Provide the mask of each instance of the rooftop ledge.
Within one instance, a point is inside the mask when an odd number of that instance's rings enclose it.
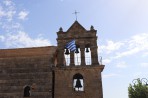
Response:
[[[101,73],[102,72],[105,66],[106,65],[86,65],[84,66],[80,65],[82,66],[78,65],[76,66],[64,66],[56,67],[54,68],[59,70],[60,68],[61,70],[74,69],[78,70],[81,69],[101,69]]]

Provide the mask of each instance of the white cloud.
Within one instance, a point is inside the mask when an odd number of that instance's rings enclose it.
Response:
[[[12,21],[14,16],[15,16],[16,12],[15,4],[11,1],[9,0],[3,0],[2,4],[1,2],[0,5],[0,19],[2,19],[5,23],[7,21],[8,22]],[[2,22],[2,21],[1,20],[1,22]]]
[[[119,74],[111,73],[110,74],[106,74],[104,75],[103,73],[102,77],[104,78],[107,78],[119,76]]]
[[[141,63],[141,67],[148,68],[148,63]]]
[[[12,21],[14,16],[16,12],[17,11],[11,10],[7,12],[6,13],[7,19],[8,21]]]
[[[25,20],[27,17],[29,13],[30,12],[25,11],[21,11],[18,15],[18,18],[22,20]]]
[[[100,54],[104,57],[105,57],[107,58],[103,59],[103,64],[106,64],[104,65],[111,63],[116,62],[118,63],[114,65],[118,68],[126,68],[130,65],[127,63],[126,63],[127,61],[128,62],[129,62],[127,58],[124,57],[131,57],[134,59],[132,60],[139,58],[143,58],[148,56],[148,33],[140,33],[135,35],[134,35],[129,38],[130,39],[120,40],[119,42],[115,42],[110,40],[109,42],[108,40],[106,45],[103,45],[103,52]],[[146,67],[147,69],[148,65],[147,63],[143,63],[142,62],[141,67]],[[124,61],[126,61],[126,62],[125,62],[118,60],[120,59],[124,59]],[[117,48],[114,48],[115,47]]]
[[[124,43],[122,42],[114,42],[110,40],[108,40],[107,43],[107,45],[102,45],[101,48],[102,49],[108,54],[112,52],[120,49],[122,45],[123,47]]]
[[[4,4],[7,6],[3,6],[4,18],[8,21],[12,21],[14,16],[15,16],[16,12],[15,4],[12,2],[8,0],[5,0]]]
[[[10,6],[13,2],[10,0],[4,0],[3,2],[6,6]]]
[[[147,57],[148,56],[148,52],[146,52],[141,56],[143,57]]]
[[[0,41],[4,41],[5,39],[5,37],[1,35],[0,36]]]
[[[123,42],[126,42],[124,44],[125,46],[123,47],[126,47],[124,51],[118,52],[116,52],[116,54],[115,58],[119,58],[132,55],[134,54],[141,53],[141,55],[144,55],[148,50],[148,33],[141,33],[133,36],[129,39]]]
[[[116,53],[115,59],[116,58],[121,58],[122,57],[131,55],[139,52],[139,48],[135,48],[122,52]]]
[[[12,18],[16,12],[15,9],[14,3],[12,1],[8,0],[4,0],[2,4],[0,4],[0,17],[4,17],[7,18],[8,21],[12,20]]]
[[[140,49],[138,50],[143,50],[148,49],[148,33],[143,33],[141,34],[140,34],[133,36],[129,42],[129,48],[131,48],[131,49],[136,47]]]
[[[5,32],[9,33],[12,32],[10,33],[14,32],[15,33],[19,31],[17,30],[22,30],[23,28],[21,24],[16,22],[12,22],[10,23],[3,23],[1,27],[1,28],[5,30]]]
[[[27,17],[29,13],[29,12],[24,9],[25,10],[18,10],[16,5],[10,0],[2,0],[4,1],[0,2],[0,21],[1,19],[0,24],[0,29],[2,29],[3,33],[3,35],[0,35],[0,42],[2,42],[6,47],[7,48],[15,48],[32,47],[44,46],[48,46],[50,45],[50,41],[48,39],[44,39],[39,33],[39,36],[35,38],[32,38],[29,34],[24,31],[23,26],[19,20],[17,19],[25,20]]]
[[[121,68],[126,68],[127,66],[127,64],[123,61],[119,62],[116,64],[116,67]]]
[[[4,12],[2,7],[0,5],[0,18],[4,16],[5,16],[5,12]]]
[[[107,64],[111,62],[111,59],[103,59],[102,62],[103,64]]]
[[[22,31],[21,31],[16,34],[9,34],[7,35],[7,39],[4,41],[6,41],[6,45],[8,48],[11,47],[15,47],[19,48],[26,47],[30,47],[45,46],[49,46],[50,44],[49,40],[45,39],[41,38],[43,37],[33,38],[35,39],[32,38],[26,33]]]
[[[114,56],[112,56],[112,59],[116,59],[121,58],[127,56],[133,55],[139,53],[141,53],[141,55],[145,55],[146,56],[148,49],[148,33],[140,33],[136,35],[135,35],[128,39],[117,42],[115,42],[111,40],[107,41],[107,44],[105,45],[100,46],[102,51],[104,51],[102,52],[108,55],[109,54],[114,54]]]
[[[138,71],[140,72],[136,72],[131,74],[133,79],[142,78],[147,77],[148,73],[148,72],[144,72]]]

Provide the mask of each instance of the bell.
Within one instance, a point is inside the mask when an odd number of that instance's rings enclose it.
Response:
[[[77,79],[75,87],[79,89],[80,88],[82,87],[80,80],[81,79]]]
[[[65,55],[69,55],[70,54],[68,49],[66,47],[66,50]]]
[[[77,47],[75,53],[79,53],[79,51]]]
[[[90,52],[89,51],[88,46],[86,49],[86,53]]]

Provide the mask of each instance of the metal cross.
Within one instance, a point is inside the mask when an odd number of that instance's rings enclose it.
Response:
[[[77,14],[80,13],[75,10],[75,12],[71,14],[75,14],[76,18],[77,21]]]

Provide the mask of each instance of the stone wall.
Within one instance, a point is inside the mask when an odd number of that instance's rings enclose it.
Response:
[[[104,65],[100,64],[98,61],[98,53],[97,38],[98,38],[96,34],[97,34],[97,29],[96,31],[92,25],[89,30],[87,30],[77,21],[75,21],[72,25],[66,32],[62,30],[62,28],[59,29],[59,32],[57,32],[58,38],[57,37],[58,46],[57,51],[58,49],[57,60],[57,65],[55,69],[55,98],[103,98],[102,85],[102,81],[101,72],[103,71],[104,67]],[[67,43],[72,42],[70,41],[74,40],[76,45],[76,49],[81,51],[79,53],[81,59],[78,60],[80,61],[79,65],[76,65],[75,62],[78,58],[77,58],[73,55],[77,55],[78,53],[71,51],[67,48],[66,50],[70,51],[69,55],[70,57],[70,64],[66,66],[65,62],[63,62],[65,58],[64,57],[65,45],[66,47]],[[90,52],[89,57],[91,58],[91,62],[90,65],[86,65],[87,59],[84,57],[88,57],[86,55],[86,50],[89,49],[90,49],[89,54]],[[77,90],[81,87],[83,90],[81,83],[83,83],[84,80],[84,90],[75,91]],[[70,47],[74,47],[74,45],[70,45]],[[77,86],[75,85],[77,82]],[[73,77],[76,76],[76,78]],[[81,80],[80,79],[81,76]]]
[[[102,91],[102,82],[101,73],[104,67],[104,65],[100,65],[98,66],[93,67],[89,66],[83,66],[79,67],[81,66],[75,67],[67,67],[59,68],[55,69],[55,98],[103,98]],[[73,86],[73,76],[78,73],[79,73],[83,76],[84,82],[84,91],[74,91]]]
[[[6,49],[0,50],[0,98],[23,98],[24,93],[24,89],[27,85],[31,87],[30,94],[32,95],[28,98],[52,98],[52,68],[51,68],[54,62],[53,59],[54,54],[56,50],[56,47],[52,46],[50,47],[45,47],[31,48],[13,49]]]

